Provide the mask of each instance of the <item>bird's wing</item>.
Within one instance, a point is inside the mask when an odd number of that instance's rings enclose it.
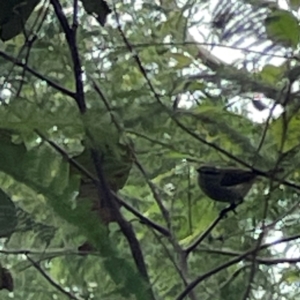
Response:
[[[250,171],[246,171],[237,169],[231,172],[225,173],[220,183],[223,186],[232,186],[240,184],[251,181],[252,180],[256,177],[256,174]]]

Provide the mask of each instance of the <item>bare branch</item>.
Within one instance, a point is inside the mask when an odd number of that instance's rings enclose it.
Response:
[[[73,16],[73,29],[69,25],[66,17],[63,12],[61,4],[58,0],[50,0],[50,2],[54,8],[56,14],[65,33],[66,38],[71,54],[73,62],[73,68],[76,86],[76,92],[75,99],[77,103],[79,109],[82,114],[86,111],[86,106],[84,94],[82,74],[82,70],[76,38],[77,26],[77,15]],[[75,1],[74,8],[74,14],[77,14],[77,4],[76,6],[77,1]]]
[[[31,263],[39,272],[51,285],[63,294],[70,299],[76,300],[80,300],[83,298],[78,298],[74,295],[63,288],[57,283],[42,269],[38,263],[37,263],[27,254],[26,256],[27,258]]]
[[[45,76],[36,71],[30,67],[23,63],[19,60],[11,56],[0,50],[0,56],[9,61],[20,67],[21,67],[33,75],[41,80],[46,82],[48,85],[66,95],[74,99],[75,99],[76,95],[75,93],[61,86]]]

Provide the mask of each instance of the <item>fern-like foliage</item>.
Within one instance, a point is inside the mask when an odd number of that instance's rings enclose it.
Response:
[[[268,39],[265,26],[265,20],[272,11],[274,9],[278,9],[277,5],[271,2],[243,1],[223,0],[219,0],[212,12],[212,18],[211,27],[216,31],[220,43],[234,47],[242,47],[249,50],[255,50],[259,49],[259,53],[253,54],[251,58],[255,61],[263,59],[265,63],[271,59],[273,55],[278,54],[287,55],[291,49],[284,48],[280,45],[274,43]]]
[[[16,208],[17,213],[18,223],[16,229],[16,231],[21,232],[33,231],[37,238],[47,245],[49,245],[55,236],[57,229],[56,227],[39,222],[34,219],[30,213],[19,207]]]

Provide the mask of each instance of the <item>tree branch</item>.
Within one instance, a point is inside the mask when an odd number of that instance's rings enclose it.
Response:
[[[30,67],[23,63],[19,60],[18,59],[11,56],[0,50],[0,56],[9,61],[22,68],[30,73],[39,79],[46,82],[48,85],[66,95],[74,99],[75,99],[76,95],[75,93],[61,86],[45,76],[36,71]]]
[[[110,190],[102,169],[102,162],[99,154],[97,150],[92,149],[91,154],[97,174],[99,181],[97,182],[97,186],[99,193],[99,199],[105,200],[105,205],[108,205],[112,213],[116,219],[119,226],[122,232],[126,238],[130,247],[133,258],[140,273],[148,285],[147,294],[148,295],[147,299],[151,299],[155,300],[155,298],[151,288],[150,279],[147,270],[143,255],[139,242],[136,237],[131,225],[123,216],[120,211],[116,202]]]
[[[51,285],[63,294],[69,299],[78,300],[83,299],[81,298],[77,298],[76,296],[69,292],[64,289],[57,283],[41,268],[39,264],[34,261],[27,253],[26,256],[27,258],[31,263],[39,272]]]
[[[86,105],[84,97],[83,81],[82,76],[82,70],[76,38],[77,26],[77,16],[75,15],[73,17],[73,24],[72,29],[69,25],[66,17],[63,12],[61,4],[58,0],[50,0],[50,2],[54,8],[57,17],[65,33],[66,39],[71,53],[73,64],[73,68],[76,86],[76,94],[75,99],[77,103],[79,109],[81,113],[85,113],[86,109]],[[75,1],[74,8],[74,14],[78,14],[77,13],[77,6]]]

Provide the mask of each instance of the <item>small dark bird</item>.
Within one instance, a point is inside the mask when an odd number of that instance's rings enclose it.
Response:
[[[237,168],[224,168],[212,166],[204,165],[197,169],[198,173],[198,183],[202,191],[210,198],[216,201],[225,202],[235,205],[240,204],[251,188],[257,176],[253,171],[249,171]]]

